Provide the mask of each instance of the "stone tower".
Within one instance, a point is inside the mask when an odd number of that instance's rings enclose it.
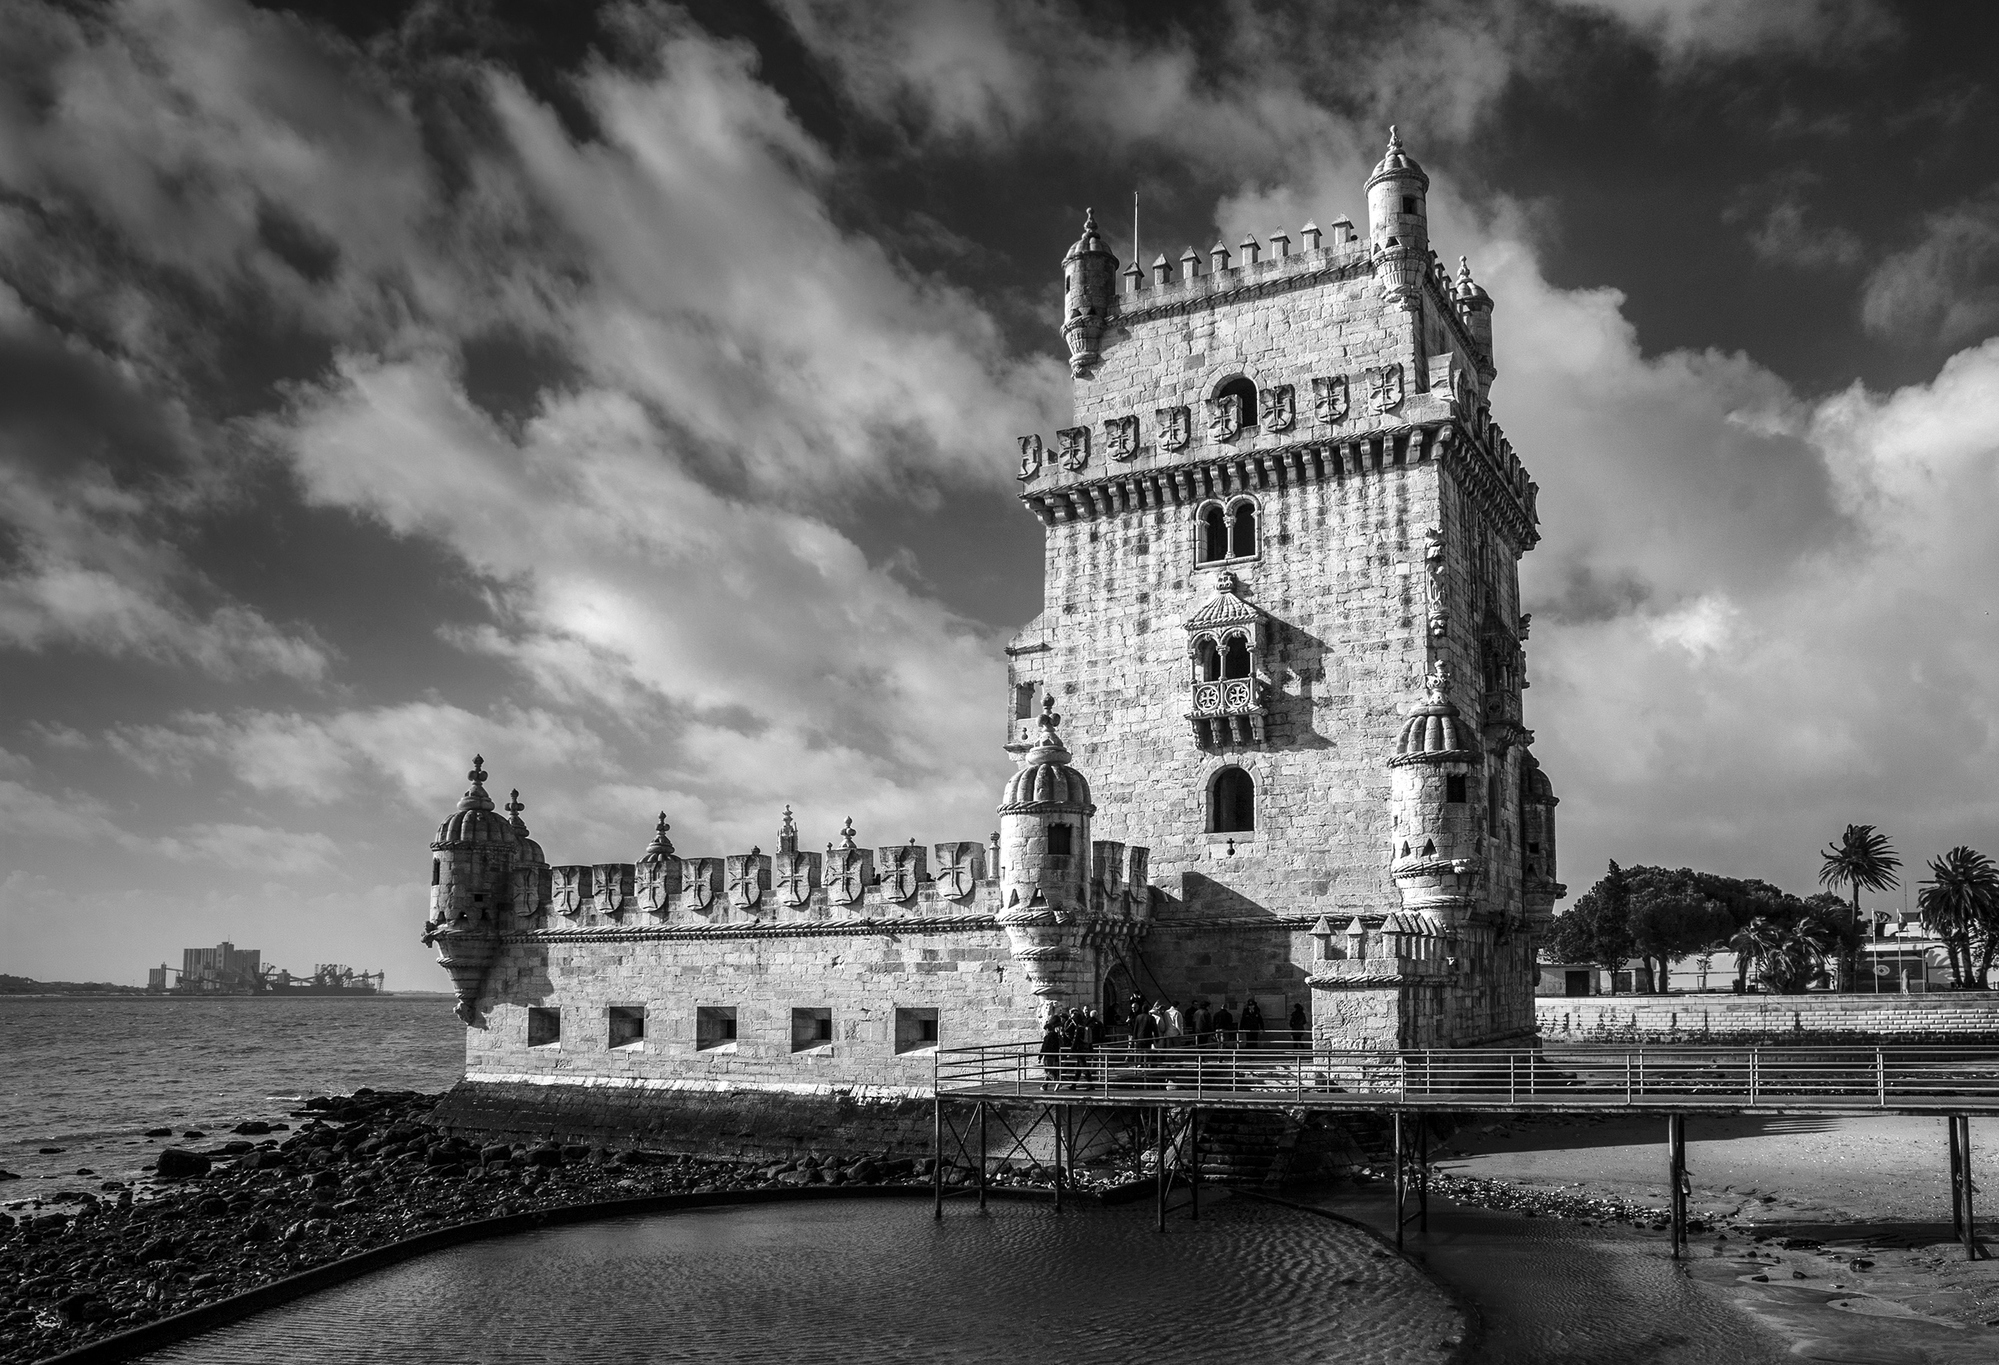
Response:
[[[1490,412],[1493,302],[1464,265],[1453,280],[1430,249],[1426,175],[1394,133],[1367,183],[1367,238],[1345,219],[1243,243],[1152,265],[1120,274],[1092,218],[1064,259],[1064,334],[1074,376],[1074,424],[1019,440],[1021,498],[1045,526],[1045,610],[1009,645],[1008,748],[1039,751],[1033,716],[1057,701],[1088,737],[1075,756],[1094,779],[1105,834],[1151,846],[1150,879],[1161,895],[1129,969],[1150,994],[1310,1004],[1322,1039],[1384,1045],[1485,1042],[1532,1031],[1533,941],[1563,890],[1553,876],[1553,792],[1531,756],[1521,708],[1527,618],[1520,613],[1516,563],[1538,540],[1535,487]]]

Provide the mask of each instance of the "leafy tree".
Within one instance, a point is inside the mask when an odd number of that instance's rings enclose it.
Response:
[[[1903,865],[1886,838],[1870,825],[1848,825],[1839,840],[1822,851],[1822,863],[1819,875],[1820,884],[1829,887],[1847,886],[1851,892],[1851,917],[1856,933],[1852,947],[1841,955],[1841,989],[1851,989],[1857,966],[1860,915],[1859,896],[1862,888],[1878,892],[1900,885],[1896,872]]]
[[[1823,969],[1826,961],[1840,952],[1842,941],[1836,926],[1822,914],[1809,911],[1786,923],[1757,921],[1767,927],[1759,942],[1761,979],[1767,988],[1777,994],[1802,994]]]
[[[1999,871],[1990,858],[1963,845],[1929,861],[1931,878],[1919,886],[1918,903],[1930,928],[1946,943],[1954,985],[1961,987],[1973,983],[1986,990],[1992,961],[1999,952]]]
[[[1606,875],[1567,911],[1553,919],[1549,934],[1549,947],[1561,960],[1599,965],[1610,973],[1614,991],[1616,975],[1637,952],[1630,921],[1630,896],[1625,876],[1616,862],[1611,861]]]
[[[1700,883],[1700,876],[1689,869],[1668,870],[1641,866],[1627,871],[1630,929],[1638,957],[1643,961],[1648,990],[1667,990],[1671,964],[1726,939],[1734,927],[1733,918],[1721,902],[1708,898]]]

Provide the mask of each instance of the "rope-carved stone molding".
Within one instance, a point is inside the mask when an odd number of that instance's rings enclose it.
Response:
[[[886,936],[996,930],[1001,927],[995,915],[969,915],[949,917],[921,917],[772,924],[735,924],[692,926],[641,926],[513,931],[500,935],[500,942],[511,944],[679,941],[727,939],[771,939],[840,936]]]

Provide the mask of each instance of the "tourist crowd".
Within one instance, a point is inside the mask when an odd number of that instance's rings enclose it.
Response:
[[[1079,1079],[1089,1057],[1107,1046],[1143,1053],[1192,1047],[1256,1049],[1268,1046],[1301,1048],[1309,1045],[1309,1020],[1302,1004],[1295,1004],[1281,1029],[1268,1029],[1256,999],[1247,999],[1238,1017],[1224,1004],[1212,1010],[1206,1000],[1197,1000],[1191,1010],[1184,1010],[1179,1002],[1160,999],[1149,1004],[1136,992],[1129,999],[1123,1027],[1109,1026],[1094,1007],[1079,1006],[1049,1013],[1040,1047],[1041,1062],[1050,1080]]]

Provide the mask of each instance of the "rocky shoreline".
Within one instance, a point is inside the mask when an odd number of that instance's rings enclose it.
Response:
[[[313,1098],[293,1114],[298,1126],[247,1120],[219,1145],[162,1149],[150,1182],[136,1188],[118,1180],[57,1191],[0,1217],[0,1365],[23,1365],[358,1253],[468,1221],[642,1196],[815,1186],[922,1184],[932,1179],[927,1159],[801,1157],[757,1164],[553,1144],[472,1143],[441,1133],[426,1122],[437,1095],[361,1090],[349,1096]],[[1040,1172],[1025,1170],[997,1177],[1000,1185],[1035,1185]]]

